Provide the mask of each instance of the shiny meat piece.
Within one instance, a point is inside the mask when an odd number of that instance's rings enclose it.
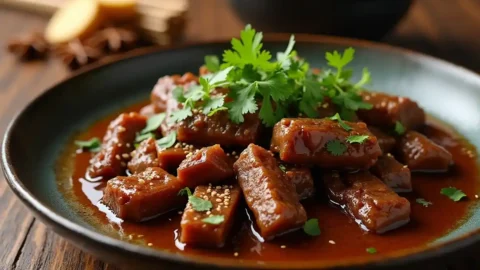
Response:
[[[226,155],[223,149],[217,144],[212,146],[203,148],[188,156],[180,165],[177,170],[177,176],[182,183],[186,186],[193,187],[210,183],[217,183],[227,179],[233,177],[234,173],[231,164],[230,160]]]
[[[135,174],[143,171],[149,167],[158,167],[158,163],[157,152],[158,152],[156,140],[153,138],[148,138],[140,143],[136,150],[132,151],[131,155],[131,159],[129,163],[128,162],[128,167],[129,171]]]
[[[381,150],[379,146],[376,138],[367,128],[366,124],[361,122],[346,122],[353,130],[347,131],[341,127],[338,122],[328,119],[288,118],[284,118],[274,126],[271,146],[271,150],[279,153],[280,159],[285,162],[299,164],[313,164],[323,168],[354,169],[368,168],[373,165],[381,154]],[[348,148],[343,154],[337,155],[327,150],[327,143],[337,140]],[[368,135],[369,137],[362,143],[349,143],[345,140],[352,135]]]
[[[379,178],[389,187],[394,191],[398,193],[401,192],[411,192],[412,190],[411,173],[407,166],[402,164],[395,159],[391,154],[387,154],[378,158],[376,164],[369,170]]]
[[[443,147],[435,143],[423,135],[415,131],[408,131],[401,139],[399,145],[399,159],[408,166],[411,171],[447,171],[449,167],[453,162],[452,155]]]
[[[166,149],[163,149],[158,152],[158,166],[163,169],[169,171],[175,171],[186,157],[189,152],[189,151],[185,150],[182,148],[170,148]]]
[[[375,137],[376,137],[383,154],[391,153],[393,149],[396,145],[396,138],[387,134],[378,128],[372,126],[368,126],[368,128]]]
[[[294,184],[296,192],[300,200],[308,199],[314,195],[315,191],[314,183],[312,175],[310,169],[305,167],[294,167],[290,168],[287,168],[285,173],[288,179]]]
[[[373,109],[367,110],[363,109],[356,112],[360,119],[370,125],[379,126],[377,127],[393,128],[398,120],[407,130],[418,129],[425,123],[425,114],[422,108],[419,107],[417,103],[405,97],[393,96],[383,93],[362,92],[361,95],[364,101],[373,105]]]
[[[120,218],[131,221],[139,222],[156,216],[182,206],[185,202],[185,196],[176,196],[183,187],[180,181],[175,177],[158,167],[150,167],[139,174],[130,176],[118,176],[108,181],[104,191],[103,202],[106,205]]]
[[[212,203],[212,210],[201,212],[193,210],[190,203],[186,206],[181,222],[181,230],[180,241],[190,246],[199,247],[220,247],[224,246],[226,240],[231,230],[239,203],[241,196],[241,192],[240,187],[236,186],[198,186],[193,195],[200,198],[207,199]],[[202,220],[212,216],[223,216],[224,221],[219,224],[211,224]]]
[[[173,99],[172,91],[178,86],[183,86],[188,87],[188,85],[194,84],[198,82],[198,77],[191,73],[185,73],[181,78],[179,75],[167,76],[161,77],[157,82],[152,91],[150,99],[154,109],[155,113],[165,112],[170,113],[174,109],[178,109],[178,103],[174,97]]]
[[[104,136],[100,152],[95,155],[90,162],[91,166],[89,167],[88,174],[91,178],[101,177],[105,180],[124,174],[127,167],[127,163],[130,159],[130,153],[134,148],[133,144],[137,133],[146,126],[146,117],[143,116],[137,113],[132,112],[130,113],[124,113],[119,116],[109,124],[108,129],[105,136]]]
[[[361,171],[356,173],[346,174],[341,176],[336,172],[332,172],[324,174],[324,182],[330,199],[333,203],[342,207],[360,226],[364,230],[380,234],[390,230],[395,229],[408,223],[410,219],[410,204],[408,200],[399,196],[394,192],[379,179],[371,174],[367,171]]]
[[[220,111],[211,116],[207,116],[201,113],[197,113],[174,126],[170,129],[175,129],[177,133],[177,141],[193,144],[204,145],[210,145],[213,143],[217,143],[223,146],[245,146],[256,141],[261,129],[261,120],[259,119],[257,114],[250,114],[244,115],[245,121],[240,124],[234,124],[229,118],[228,112],[224,111]]]
[[[253,212],[261,236],[266,239],[270,239],[277,235],[299,228],[304,224],[307,218],[306,213],[303,207],[299,202],[299,199],[292,182],[287,179],[285,175],[280,169],[275,159],[270,152],[251,143],[240,155],[239,159],[234,164],[234,169],[240,186],[242,190],[249,209]]]

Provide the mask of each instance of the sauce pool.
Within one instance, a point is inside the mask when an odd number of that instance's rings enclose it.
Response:
[[[117,218],[101,202],[105,182],[90,182],[84,179],[92,154],[87,152],[78,152],[75,156],[75,145],[70,145],[59,160],[58,168],[71,168],[70,173],[57,175],[59,187],[73,207],[100,231],[111,236],[150,247],[188,256],[202,256],[213,260],[223,259],[254,263],[285,262],[289,264],[319,262],[326,265],[333,264],[339,261],[363,261],[403,255],[427,248],[430,244],[464,222],[469,216],[469,209],[475,205],[479,186],[479,173],[475,150],[463,140],[438,128],[438,124],[428,125],[424,133],[451,152],[456,163],[448,173],[425,174],[421,173],[412,173],[413,192],[400,194],[409,200],[412,208],[411,221],[401,228],[379,235],[365,232],[348,216],[339,209],[329,204],[322,191],[318,189],[316,197],[302,202],[306,210],[309,218],[318,218],[321,235],[312,238],[300,230],[276,238],[272,241],[262,242],[250,220],[245,205],[239,212],[232,234],[225,247],[218,249],[206,249],[190,248],[177,240],[180,229],[181,209],[166,214],[147,222],[139,223],[125,222]],[[96,123],[76,139],[82,140],[94,137],[102,138],[110,121],[117,115],[113,115]],[[454,202],[440,193],[441,189],[450,185],[467,193],[468,199],[458,202]],[[139,111],[145,103],[127,107],[124,111]],[[419,197],[433,203],[428,208],[416,202]],[[365,250],[372,247],[377,250],[377,254],[370,254]]]

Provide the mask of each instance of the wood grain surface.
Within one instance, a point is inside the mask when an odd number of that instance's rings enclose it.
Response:
[[[383,42],[423,52],[453,62],[480,73],[480,0],[416,0],[409,13],[392,33],[385,38]],[[0,181],[0,269],[119,269],[107,264],[76,248],[55,234],[38,221],[14,195],[1,175]],[[44,18],[0,7],[0,132],[2,136],[9,121],[22,107],[45,89],[67,76],[69,72],[56,59],[45,62],[19,63],[4,50],[8,39],[23,32],[42,29],[46,22]],[[227,38],[237,35],[243,24],[231,11],[225,0],[193,0],[188,16],[189,20],[185,41],[204,41],[212,39]],[[463,267],[457,269],[469,269]]]

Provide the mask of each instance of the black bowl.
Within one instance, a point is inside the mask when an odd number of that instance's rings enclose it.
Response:
[[[71,198],[60,190],[57,185],[60,181],[54,169],[57,160],[64,150],[65,146],[78,131],[84,130],[98,120],[126,106],[147,98],[158,77],[169,74],[198,70],[205,54],[221,54],[230,42],[224,41],[159,51],[150,51],[130,56],[120,61],[99,66],[83,71],[52,87],[21,111],[8,127],[2,146],[1,164],[10,187],[23,202],[43,221],[58,233],[76,245],[102,259],[132,269],[213,269],[217,268],[236,269],[240,268],[257,269],[273,268],[278,269],[389,269],[459,269],[446,267],[450,263],[462,263],[465,257],[477,250],[480,244],[480,204],[472,208],[471,215],[462,226],[453,230],[425,250],[389,259],[368,257],[366,262],[344,260],[335,262],[335,266],[325,265],[320,261],[287,263],[283,262],[273,262],[266,265],[226,258],[210,258],[203,256],[188,256],[174,251],[158,250],[120,240],[109,235],[79,212],[70,202]],[[342,50],[349,46],[356,47],[356,56],[352,67],[357,73],[365,66],[369,66],[373,81],[372,88],[412,98],[418,101],[430,114],[450,124],[478,148],[480,147],[480,75],[437,59],[384,45],[346,39],[297,35],[296,50],[316,67],[324,67],[324,51]],[[265,38],[265,48],[274,51],[283,51],[289,35],[277,35]],[[467,258],[477,258],[473,255]]]
[[[231,5],[243,22],[252,24],[254,28],[267,32],[302,33],[324,34],[369,39],[374,40],[379,39],[389,32],[407,12],[413,0],[294,0],[230,0]]]

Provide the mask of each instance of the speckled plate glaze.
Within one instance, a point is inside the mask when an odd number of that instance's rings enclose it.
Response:
[[[135,53],[118,61],[100,65],[76,74],[46,91],[20,112],[10,124],[3,140],[1,162],[7,181],[15,193],[32,211],[55,231],[81,248],[90,252],[102,259],[122,265],[153,269],[186,266],[190,268],[254,268],[313,269],[325,267],[320,263],[304,264],[234,265],[230,262],[214,261],[204,258],[190,258],[124,242],[102,234],[73,210],[57,187],[54,167],[62,149],[75,133],[86,128],[97,120],[125,106],[147,98],[152,87],[160,76],[197,70],[202,63],[204,54],[220,54],[229,45],[228,41],[160,50],[149,50]],[[352,66],[358,76],[362,67],[367,66],[373,75],[373,83],[370,88],[409,97],[419,102],[428,113],[450,125],[480,150],[480,76],[470,71],[438,59],[405,50],[363,41],[317,36],[297,35],[296,50],[314,66],[323,67],[325,51],[338,50],[351,46],[356,49],[356,57]],[[432,248],[415,254],[387,260],[373,261],[360,265],[353,265],[347,261],[338,262],[334,269],[384,269],[410,269],[419,268],[436,269],[468,260],[467,268],[477,263],[473,256],[475,249],[480,250],[480,207],[477,203],[471,210],[471,215],[465,223],[431,244]],[[268,36],[264,47],[273,51],[282,51],[288,39],[287,35]]]

